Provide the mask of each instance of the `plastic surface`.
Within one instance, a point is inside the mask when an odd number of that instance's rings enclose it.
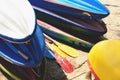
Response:
[[[71,18],[71,16],[67,16],[63,14],[58,14],[57,12],[57,14],[41,8],[34,7],[36,13],[37,19],[41,20],[53,26],[65,31],[66,32],[72,34],[76,34],[74,33],[79,34],[81,34],[89,36],[100,36],[106,33],[107,31],[107,29],[103,21],[101,20],[94,20],[90,19],[92,20],[86,19],[76,18],[72,16]]]
[[[88,55],[89,66],[91,70],[91,71],[98,80],[120,80],[120,63],[119,65],[120,61],[120,48],[119,50],[120,46],[120,40],[105,40],[103,41],[102,41],[98,43],[94,46],[93,47],[90,51]]]
[[[106,10],[106,8],[102,3],[97,0],[29,0],[32,5],[37,7],[42,8],[55,12],[62,13],[67,15],[76,17],[79,18],[77,17],[81,18],[80,17],[84,18],[95,19],[100,19],[107,16],[108,14],[109,16],[109,12],[107,8]],[[47,6],[44,6],[45,5]]]
[[[0,38],[8,41],[16,43],[17,42],[24,42],[30,39],[34,34],[36,26],[36,20],[35,16],[36,17],[33,9],[30,3],[28,1],[24,0],[24,1],[19,0],[21,1],[12,0],[6,1],[8,0],[5,0],[1,2],[0,5],[0,13],[1,11],[0,18],[1,18],[0,21]],[[29,11],[29,15],[28,13]]]
[[[33,66],[38,65],[41,60],[43,59],[45,47],[45,43],[42,32],[38,26],[35,33],[35,34],[31,39],[29,42],[18,44],[12,43],[2,40],[0,40],[0,56],[5,59],[12,63],[23,66]]]

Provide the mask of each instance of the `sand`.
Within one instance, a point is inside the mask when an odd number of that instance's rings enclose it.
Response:
[[[109,9],[110,13],[110,15],[103,19],[107,26],[108,31],[107,32],[104,36],[109,39],[120,39],[120,1],[118,0],[101,0],[102,3]]]
[[[103,35],[105,36],[103,37],[105,37],[110,40],[111,39],[119,39],[120,41],[120,1],[118,0],[100,0],[109,10],[110,11],[110,15],[103,19],[103,20],[106,24],[107,29],[107,33]],[[83,64],[81,68],[80,65],[80,64],[84,62],[84,60],[85,62],[87,58],[87,54],[89,53],[81,51],[82,54],[81,55],[79,58],[75,58],[74,60],[70,60],[71,62],[74,66],[75,67],[76,67],[75,71],[73,73],[67,74],[65,73],[68,79],[69,80],[85,80],[84,77],[85,76],[81,76],[78,74],[82,74],[82,70],[83,72],[87,72],[88,71],[88,67]],[[0,73],[0,80],[7,80],[5,79],[4,78]],[[50,80],[58,80],[59,78],[54,79],[56,78]],[[58,76],[61,75],[60,73]],[[79,64],[76,63],[80,62],[79,63]]]

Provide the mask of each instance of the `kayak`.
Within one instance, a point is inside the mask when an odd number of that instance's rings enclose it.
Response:
[[[80,38],[78,38],[64,31],[60,30],[60,29],[53,26],[47,23],[37,19],[37,24],[40,25],[41,28],[43,32],[44,33],[52,37],[54,37],[63,41],[68,42],[68,43],[73,45],[82,46],[87,48],[91,48],[93,45],[93,43],[91,43]]]
[[[47,48],[46,47],[45,56],[46,57],[50,59],[54,59],[54,55],[52,51]]]
[[[7,61],[4,59],[0,57],[0,68],[4,70],[4,72],[12,78],[14,78],[9,80],[14,80],[12,79],[17,80],[43,80],[43,77],[45,77],[46,67],[46,62],[45,58],[40,62],[42,63],[38,63],[40,64],[34,67],[28,67],[15,65],[11,63],[8,61]]]
[[[0,70],[7,79],[12,80],[22,80],[7,70],[4,66],[0,64]]]
[[[17,1],[9,0],[5,0],[1,3],[0,4],[0,13],[1,11],[0,17],[1,15],[0,24],[0,57],[1,57],[12,63],[17,65],[29,67],[38,65],[41,61],[43,58],[44,54],[45,44],[41,29],[40,28],[36,23],[36,16],[33,8],[29,2],[29,1],[26,0],[22,1],[23,0]],[[29,11],[29,15],[28,13]]]
[[[79,18],[95,19],[100,19],[105,17],[109,15],[110,12],[109,11],[104,5],[105,4],[103,4],[98,0],[29,0],[30,3],[34,6],[48,10],[54,12],[60,13],[71,16]]]
[[[101,20],[96,20],[80,19],[72,17],[68,17],[64,15],[58,14],[56,14],[47,10],[40,8],[34,7],[35,9],[36,14],[37,18],[38,19],[50,24],[56,27],[64,30],[69,30],[66,32],[70,32],[70,34],[73,30],[76,34],[82,34],[90,36],[100,36],[106,33],[107,31],[107,29],[105,23]],[[64,29],[65,28],[67,29]]]
[[[35,66],[39,64],[43,58],[44,54],[45,43],[44,40],[41,29],[39,29],[41,28],[37,26],[35,33],[35,34],[29,42],[18,44],[14,43],[10,43],[10,42],[4,40],[0,40],[0,56],[5,59],[12,63],[17,65],[29,67],[30,66]]]
[[[69,44],[73,46],[73,45],[81,47],[80,46],[87,48],[90,48],[97,42],[101,40],[101,39],[93,37],[91,37],[83,35],[80,34],[79,36],[75,36],[68,33],[62,30],[47,23],[37,19],[37,24],[40,25],[41,28],[43,32],[44,33],[50,36],[51,37],[63,42],[67,42]]]
[[[0,24],[0,39],[3,39],[13,43],[20,43],[24,42],[23,43],[29,40],[34,34],[36,29],[35,14],[33,9],[29,2],[30,1],[9,1],[5,0],[1,3],[0,4],[0,13],[1,11],[0,17],[1,15]],[[27,13],[30,12],[29,14]],[[4,4],[6,5],[3,5]],[[11,12],[8,12],[9,11]]]
[[[5,60],[1,58],[0,57],[0,62],[3,67],[8,71],[15,76],[17,76],[12,79],[18,78],[15,80],[36,80],[37,78],[37,77],[32,71],[30,67],[29,68],[17,66],[17,65],[12,64]],[[29,71],[28,72],[28,70],[29,70]],[[30,73],[30,71],[31,71],[31,72]],[[21,74],[22,74],[22,75],[21,76]]]

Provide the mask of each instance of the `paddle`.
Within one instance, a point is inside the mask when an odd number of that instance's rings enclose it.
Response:
[[[51,50],[55,50],[59,55],[65,58],[69,56],[68,55],[59,49],[54,43],[49,40],[45,38],[46,45],[47,44],[50,48]]]
[[[53,39],[45,34],[44,35],[45,37],[50,40],[56,45],[58,46],[58,48],[64,52],[72,57],[78,57],[80,54],[80,52],[79,52],[75,49],[69,46],[59,42]]]
[[[74,69],[73,68],[72,64],[66,59],[60,56],[54,51],[55,58],[57,62],[58,62],[65,72],[69,73],[73,72]]]
[[[48,42],[46,42],[47,46],[54,54],[54,56],[56,60],[64,71],[67,73],[70,73],[74,71],[74,69],[71,63],[66,59],[58,55],[57,50],[56,52],[53,48],[52,50]]]

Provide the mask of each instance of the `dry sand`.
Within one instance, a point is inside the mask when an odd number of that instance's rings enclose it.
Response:
[[[107,17],[103,19],[107,25],[108,32],[107,30],[107,32],[104,36],[109,39],[120,39],[120,1],[118,0],[101,0],[101,1],[110,11],[110,15]]]

